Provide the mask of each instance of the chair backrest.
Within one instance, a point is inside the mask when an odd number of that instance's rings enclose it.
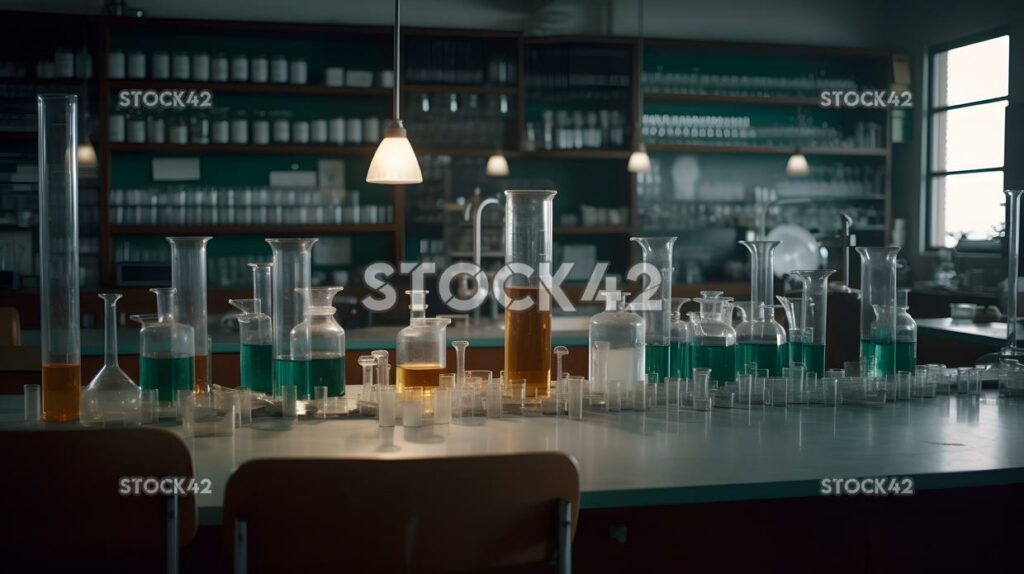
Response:
[[[572,528],[575,532],[580,490],[578,469],[573,459],[564,454],[544,452],[512,455],[394,460],[322,459],[264,459],[247,462],[231,476],[226,489],[223,519],[228,549],[235,538],[235,518],[243,520],[248,551],[244,559],[250,572],[339,570],[358,572],[436,572],[477,571],[548,563],[555,555],[559,540],[557,518],[560,500],[570,503]]]
[[[172,530],[168,530],[169,498],[160,493],[145,494],[146,484],[140,483],[138,495],[127,478],[193,477],[193,469],[189,450],[177,435],[164,429],[129,429],[0,431],[0,450],[6,461],[0,475],[0,504],[4,517],[2,529],[4,568],[10,566],[6,559],[38,569],[51,570],[61,565],[88,570],[114,564],[149,564],[147,571],[159,571],[169,564],[166,549]],[[177,499],[178,543],[183,546],[192,540],[197,529],[195,497],[187,492]]]
[[[20,316],[18,310],[12,307],[0,307],[0,346],[21,346],[21,335]]]

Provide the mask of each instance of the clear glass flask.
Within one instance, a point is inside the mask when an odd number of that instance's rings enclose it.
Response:
[[[802,289],[800,305],[804,328],[801,352],[802,361],[808,373],[817,373],[819,378],[824,377],[826,350],[827,324],[827,301],[829,277],[836,271],[831,269],[794,271],[793,273],[802,283]]]
[[[295,356],[310,356],[307,387],[299,392],[300,398],[310,398],[314,389],[319,386],[327,387],[329,396],[343,396],[345,392],[345,363],[346,341],[345,331],[335,319],[336,311],[332,300],[345,288],[338,286],[300,288],[299,293],[306,301],[306,317],[304,321],[292,329],[291,336],[292,351]],[[308,345],[308,349],[303,349],[302,345]]]
[[[426,318],[427,307],[426,300],[427,291],[415,290],[406,292],[410,297],[410,325],[399,331],[396,337],[396,384],[400,393],[405,387],[439,386],[439,378],[446,370],[446,328],[451,320],[447,318]],[[506,350],[506,365],[508,353]]]
[[[606,381],[617,381],[628,384],[644,381],[645,369],[645,328],[643,318],[638,314],[625,310],[625,296],[622,292],[610,291],[598,293],[606,299],[606,310],[596,314],[590,319],[589,330],[589,370],[591,378]]]
[[[229,303],[242,313],[238,316],[240,339],[240,381],[241,387],[265,394],[272,394],[273,355],[272,350],[273,337],[270,318],[263,310],[261,299],[253,298],[251,299],[229,299]]]
[[[148,315],[133,315],[132,319],[142,324],[140,335],[140,387],[144,390],[156,389],[158,393],[158,399],[162,405],[169,406],[177,402],[178,391],[192,391],[195,387],[195,347],[194,328],[189,324],[176,322],[175,307],[176,289],[172,288],[149,289],[156,296],[157,313]]]
[[[506,190],[505,242],[505,269],[512,272],[503,284],[506,298],[505,313],[505,348],[504,369],[507,380],[525,379],[527,396],[543,396],[549,393],[551,362],[551,306],[550,295],[544,285],[550,279],[553,250],[553,201],[557,192],[550,190]]]
[[[195,392],[200,393],[210,392],[212,388],[212,371],[210,341],[208,334],[206,246],[211,237],[197,237],[170,237],[166,238],[171,247],[172,287],[176,288],[174,317],[176,321],[191,325],[194,331],[195,351]]]
[[[50,422],[65,422],[79,420],[81,388],[79,276],[77,126],[77,97],[73,95],[38,95],[38,128],[40,279],[42,394],[42,420]]]
[[[660,278],[660,285],[655,286],[653,277],[645,272],[642,288],[649,297],[642,305],[640,309],[646,325],[646,373],[657,374],[660,382],[671,375],[670,354],[671,330],[671,306],[673,267],[672,257],[673,247],[676,237],[631,237],[630,240],[637,243],[641,248],[644,263],[653,266],[654,270]]]
[[[671,346],[670,359],[670,377],[688,378],[692,375],[691,357],[692,353],[691,348],[693,333],[692,325],[683,316],[681,310],[683,305],[691,300],[688,298],[672,298],[671,330],[670,341]]]
[[[98,296],[104,300],[104,331],[105,335],[104,356],[104,365],[82,393],[80,408],[80,422],[87,426],[120,426],[141,423],[141,389],[118,365],[117,318],[116,303],[123,295],[114,293],[103,293]]]
[[[299,345],[300,354],[296,354],[292,347],[292,329],[306,319],[306,300],[299,290],[311,287],[311,249],[317,238],[267,238],[267,242],[271,247],[273,254],[272,285],[272,311],[271,319],[273,335],[274,372],[273,385],[273,395],[279,396],[283,386],[308,387],[309,355],[301,354],[301,350],[310,348],[307,342]]]
[[[700,298],[694,299],[700,306],[700,312],[689,314],[693,326],[692,365],[693,369],[712,369],[711,379],[724,383],[735,381],[736,345],[737,337],[736,330],[732,327],[729,316],[732,311],[731,298],[722,296],[722,292],[714,291],[702,291]]]
[[[917,323],[909,313],[909,289],[899,289],[897,293],[896,314],[895,349],[895,367],[896,373],[904,372],[914,373],[916,369]]]
[[[861,258],[861,279],[860,292],[861,314],[861,358],[873,376],[883,376],[895,373],[894,350],[896,287],[896,258],[900,247],[857,247],[856,249]],[[886,311],[882,317],[876,317],[875,309],[876,305]],[[880,319],[885,322],[876,325]]]
[[[737,327],[737,366],[741,368],[750,363],[756,363],[760,369],[769,369],[769,376],[782,376],[782,370],[788,362],[785,330],[776,322],[774,314],[774,275],[773,254],[780,241],[739,241],[748,250],[751,257],[751,268],[750,291],[751,303],[750,316]]]

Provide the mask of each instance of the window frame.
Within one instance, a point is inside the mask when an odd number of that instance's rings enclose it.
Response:
[[[941,106],[936,106],[935,101],[938,95],[934,84],[936,76],[935,62],[936,56],[940,53],[1005,36],[1010,40],[1009,27],[1001,27],[928,47],[927,56],[927,77],[924,81],[928,95],[924,121],[926,122],[924,155],[925,220],[923,248],[927,252],[934,252],[946,248],[944,244],[933,243],[937,207],[934,181],[940,177],[963,174],[1001,172],[1005,175],[1005,156],[999,168],[977,168],[957,170],[936,170],[934,163],[934,144],[936,133],[936,115],[940,113],[1004,101],[1009,102],[1009,85],[1005,96]]]

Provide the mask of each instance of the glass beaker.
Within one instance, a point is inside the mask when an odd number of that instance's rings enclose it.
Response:
[[[37,95],[38,129],[40,280],[42,395],[42,420],[52,422],[65,422],[79,420],[81,392],[78,209],[77,116],[77,99],[76,95]]]
[[[447,318],[426,318],[426,300],[427,290],[405,291],[410,297],[410,325],[399,331],[396,337],[396,385],[400,393],[406,387],[435,387],[439,385],[439,378],[446,368],[446,328],[451,320]]]
[[[737,359],[740,368],[750,363],[756,363],[758,367],[768,369],[771,376],[782,376],[782,370],[787,363],[786,331],[776,321],[774,315],[774,277],[773,254],[780,241],[739,241],[750,252],[751,260],[750,280],[751,314],[737,329]]]
[[[616,291],[600,292],[597,296],[606,298],[606,310],[596,314],[590,319],[589,330],[589,372],[592,379],[623,382],[629,384],[633,384],[644,381],[645,367],[645,328],[643,318],[635,313],[624,310],[624,294]]]
[[[140,387],[144,390],[157,389],[159,402],[166,406],[176,403],[179,391],[191,392],[195,387],[195,348],[194,329],[191,325],[177,322],[174,315],[176,290],[172,287],[150,289],[156,296],[157,314],[133,315],[132,319],[142,324],[140,335]]]
[[[308,383],[305,389],[300,388],[300,398],[310,398],[315,387],[322,386],[327,387],[329,396],[339,397],[345,395],[345,362],[346,340],[345,331],[335,319],[336,309],[333,304],[333,298],[345,288],[338,286],[299,288],[299,293],[306,301],[306,317],[304,321],[292,329],[291,336],[292,353],[297,356],[309,356]],[[304,350],[303,345],[309,345]]]
[[[137,424],[141,422],[141,389],[118,365],[117,322],[116,303],[123,295],[114,293],[103,293],[98,295],[104,302],[104,331],[105,335],[104,358],[104,365],[82,393],[80,409],[80,422],[87,426],[94,425],[99,426]]]
[[[691,374],[691,346],[693,335],[692,326],[689,321],[683,318],[681,311],[682,306],[691,300],[687,298],[672,298],[673,308],[671,316],[671,334],[670,371],[672,377],[683,378],[689,378]]]
[[[261,298],[251,299],[229,299],[229,303],[241,312],[238,317],[240,340],[240,381],[241,387],[265,394],[272,393],[273,364],[271,319],[263,310]]]
[[[735,381],[736,343],[736,330],[731,326],[727,313],[732,314],[731,298],[722,297],[722,292],[712,291],[701,291],[701,297],[694,300],[700,304],[700,313],[689,313],[693,330],[692,353],[692,369],[711,369],[713,379],[723,383]]]
[[[826,350],[827,318],[827,298],[829,277],[836,271],[831,269],[793,271],[793,275],[799,278],[802,283],[802,292],[800,301],[801,315],[804,322],[805,332],[802,342],[801,357],[808,373],[816,373],[819,378],[824,377]]]
[[[643,262],[654,267],[660,279],[660,285],[654,284],[654,277],[644,272],[643,295],[647,297],[639,308],[645,321],[646,335],[646,352],[645,368],[647,373],[657,374],[659,382],[671,375],[670,364],[671,318],[671,301],[673,272],[672,253],[676,237],[631,237],[630,241],[635,242],[641,247]]]
[[[553,200],[557,192],[552,190],[506,190],[505,243],[505,269],[511,272],[503,284],[506,298],[505,313],[505,348],[504,369],[508,380],[525,379],[527,396],[541,396],[549,393],[551,353],[551,319],[550,296],[545,285],[550,283],[553,246]]]
[[[210,340],[208,336],[206,244],[212,237],[167,237],[166,239],[171,246],[171,261],[172,287],[176,288],[174,318],[178,322],[192,325],[194,332],[195,356],[195,392],[200,393],[210,392],[212,388],[210,353]]]
[[[291,333],[294,327],[304,321],[306,301],[298,290],[311,287],[311,249],[317,238],[269,238],[265,240],[270,246],[273,253],[272,286],[272,310],[271,320],[273,335],[274,373],[273,380],[273,395],[278,396],[284,386],[308,387],[308,371],[310,355],[295,355],[292,345]],[[309,349],[309,344],[298,345],[300,349]]]
[[[868,372],[874,376],[894,373],[894,356],[895,312],[893,312],[896,302],[896,258],[900,247],[857,247],[856,249],[861,258],[861,277],[860,292],[861,314],[861,359],[868,367]],[[875,305],[890,310],[881,319],[888,322],[884,325],[880,324],[874,328],[876,322]],[[885,355],[880,362],[875,357],[879,352]],[[873,339],[873,331],[879,339]]]
[[[909,289],[901,289],[897,291],[895,346],[895,367],[896,373],[904,372],[914,373],[916,369],[917,323],[909,313]]]

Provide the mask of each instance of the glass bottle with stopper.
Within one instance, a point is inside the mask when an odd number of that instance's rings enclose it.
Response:
[[[740,244],[747,248],[751,257],[751,281],[750,285],[751,307],[751,315],[736,328],[737,344],[737,367],[741,368],[750,363],[756,363],[760,369],[768,369],[771,376],[781,376],[787,361],[786,332],[774,317],[774,277],[773,254],[780,241],[741,241]]]
[[[132,319],[142,324],[140,335],[140,387],[145,390],[156,389],[161,406],[168,407],[177,402],[178,390],[190,391],[195,388],[195,359],[194,330],[191,325],[177,322],[174,314],[176,290],[172,288],[156,288],[149,290],[156,295],[157,311],[156,315],[133,315]]]
[[[693,326],[692,365],[694,369],[711,369],[711,379],[724,383],[735,381],[736,345],[737,337],[736,330],[731,326],[732,298],[722,296],[722,291],[701,291],[701,297],[694,300],[700,305],[700,312],[689,314]]]
[[[643,290],[641,296],[642,300],[633,304],[642,314],[645,324],[645,372],[657,375],[658,382],[671,375],[670,354],[671,330],[671,302],[673,271],[673,247],[676,237],[631,237],[630,240],[638,244],[642,251],[643,263],[650,267],[643,274]]]
[[[646,333],[644,319],[638,314],[625,310],[625,295],[618,291],[602,291],[597,295],[606,299],[606,310],[591,317],[589,328],[589,361],[590,377],[600,383],[615,381],[631,384],[644,380],[646,355],[645,342]]]
[[[296,356],[309,356],[307,387],[300,392],[300,398],[311,398],[314,387],[323,386],[328,387],[328,395],[333,397],[345,395],[345,362],[346,340],[345,331],[335,319],[336,309],[333,304],[333,300],[344,287],[336,286],[303,288],[298,290],[303,299],[306,310],[306,319],[292,329],[291,337],[292,353]]]
[[[123,296],[115,293],[103,293],[98,296],[104,300],[105,316],[104,324],[105,338],[104,366],[83,391],[80,406],[80,422],[87,426],[120,426],[141,423],[141,392],[139,386],[118,366],[117,327],[116,303]]]
[[[428,292],[424,290],[405,291],[410,297],[410,324],[399,332],[396,338],[396,361],[397,369],[396,382],[399,392],[406,387],[430,386],[435,387],[439,385],[439,378],[446,368],[446,328],[451,320],[447,318],[426,318],[426,296]]]

